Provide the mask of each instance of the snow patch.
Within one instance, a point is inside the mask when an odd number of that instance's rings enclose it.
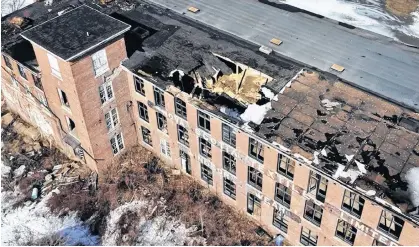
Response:
[[[173,77],[174,73],[177,72],[179,73],[179,80],[183,79],[181,78],[186,74],[181,70],[176,69],[170,72],[168,77],[170,78]]]
[[[346,155],[345,153],[345,156],[349,163],[352,159],[353,159],[354,155]]]
[[[313,163],[318,164],[316,165],[320,164],[319,158],[318,157],[320,153],[317,151],[315,151],[314,154],[314,158]]]
[[[358,169],[362,174],[366,174],[367,172],[367,171],[364,164],[361,163],[356,160],[355,159],[356,166],[357,164]]]
[[[321,151],[321,154],[326,157],[327,157],[327,152],[325,148],[324,147]]]
[[[376,192],[375,190],[368,190],[365,194],[368,196],[375,196]]]
[[[419,167],[415,167],[410,169],[409,169],[406,174],[405,177],[408,183],[408,190],[410,194],[410,198],[414,206],[419,206]]]
[[[333,178],[337,179],[337,178],[341,177],[342,178],[350,178],[351,181],[350,182],[351,184],[354,183],[359,176],[363,174],[359,171],[353,169],[349,169],[346,171],[344,171],[345,167],[344,165],[338,164],[338,168],[333,176]]]
[[[338,106],[342,104],[338,102],[329,101],[331,100],[327,99],[323,99],[321,102],[326,109],[329,110],[333,110],[333,108]]]
[[[286,153],[290,153],[291,151],[290,149],[285,147],[285,146],[282,145],[277,142],[273,141],[272,144],[273,145],[277,147],[281,150],[285,152]]]
[[[247,107],[244,113],[240,115],[240,118],[245,122],[252,122],[259,125],[263,120],[267,112],[272,108],[271,103],[272,102],[270,102],[263,105],[251,104]]]
[[[231,117],[235,118],[240,119],[240,115],[239,111],[238,111],[235,109],[224,106],[221,106],[220,109],[221,112]]]
[[[270,99],[270,100],[274,99],[275,95],[274,92],[272,92],[269,88],[263,87],[262,86],[261,90],[265,97]]]

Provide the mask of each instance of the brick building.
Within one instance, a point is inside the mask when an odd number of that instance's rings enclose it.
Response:
[[[80,5],[77,0],[56,4],[46,17],[38,17],[43,10],[42,3],[36,3],[6,17],[3,21],[2,73],[2,95],[10,108],[40,128],[41,132],[63,150],[84,162],[100,174],[113,158],[132,145],[140,144],[152,151],[172,166],[195,178],[225,202],[253,219],[273,235],[281,234],[294,245],[418,245],[418,208],[410,197],[409,185],[404,178],[409,170],[419,166],[419,117],[416,112],[345,84],[328,72],[316,72],[280,57],[259,52],[257,47],[167,11],[146,5],[130,11],[115,12],[95,6]]]

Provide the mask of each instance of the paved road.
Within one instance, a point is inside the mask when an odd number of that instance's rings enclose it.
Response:
[[[392,41],[388,38],[358,29],[348,29],[328,19],[322,19],[302,13],[290,12],[253,0],[147,0],[153,3],[185,15],[198,21],[259,45],[268,46],[281,55],[322,70],[331,72],[343,79],[359,87],[419,111],[419,49],[410,48]],[[345,66],[345,71],[339,74],[329,68],[334,63]],[[277,37],[284,41],[280,46],[273,45],[268,42],[272,37]],[[201,10],[195,14],[187,11],[187,6],[195,6]]]

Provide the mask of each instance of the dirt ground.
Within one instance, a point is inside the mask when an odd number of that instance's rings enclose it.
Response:
[[[386,9],[395,15],[400,16],[407,16],[409,15],[416,10],[419,6],[419,0],[386,0]]]
[[[256,224],[223,203],[205,188],[186,175],[176,175],[150,152],[141,147],[136,147],[125,152],[111,165],[107,169],[96,191],[88,187],[89,176],[91,172],[78,163],[74,163],[40,137],[36,129],[20,121],[14,123],[3,111],[2,116],[2,139],[4,144],[2,148],[2,158],[11,169],[8,177],[2,177],[2,190],[9,190],[17,186],[27,196],[14,205],[17,207],[30,200],[33,188],[38,186],[40,193],[47,185],[49,180],[60,181],[57,177],[77,178],[69,183],[56,182],[55,186],[59,186],[60,193],[53,196],[48,202],[48,206],[54,213],[64,216],[71,211],[77,211],[80,219],[90,225],[91,232],[102,237],[106,230],[106,221],[111,211],[120,206],[136,200],[148,201],[152,205],[151,209],[143,213],[149,218],[164,215],[174,219],[178,219],[188,227],[195,227],[195,231],[189,234],[193,236],[200,236],[206,239],[205,243],[193,243],[197,245],[273,245],[271,237],[266,234],[259,235],[255,232],[260,229]],[[126,238],[119,240],[120,245],[127,245],[134,244],[133,240],[137,238],[138,227],[135,221],[140,215],[129,213],[122,217],[119,223],[122,232]],[[69,170],[63,175],[52,174],[63,164],[68,164]],[[52,238],[45,242],[59,245],[60,241]]]

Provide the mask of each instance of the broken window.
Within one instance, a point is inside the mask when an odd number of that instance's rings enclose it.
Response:
[[[212,131],[211,130],[210,121],[210,117],[209,115],[202,112],[198,110],[198,126],[202,129],[208,132]]]
[[[261,191],[262,189],[263,178],[263,174],[261,172],[254,168],[249,166],[248,169],[248,183],[257,189]]]
[[[223,123],[222,126],[222,136],[223,142],[224,142],[232,146],[232,147],[236,147],[236,134],[233,128],[228,125],[227,125]]]
[[[389,235],[395,239],[398,240],[402,231],[404,223],[404,220],[390,213],[383,209],[380,219],[378,227],[379,230]]]
[[[45,106],[48,107],[48,105],[47,101],[43,92],[38,92],[38,98],[41,103]]]
[[[32,75],[32,76],[35,86],[40,89],[43,90],[42,84],[40,78],[37,76],[33,74]]]
[[[57,59],[55,56],[49,53],[47,53],[47,55],[50,67],[51,67],[51,73],[61,79],[61,75],[60,70]]]
[[[260,216],[261,212],[261,199],[259,198],[255,195],[251,193],[248,193],[247,200],[247,212],[252,215],[259,216]]]
[[[116,126],[119,122],[118,114],[116,108],[114,108],[105,114],[105,118],[106,124],[108,131],[116,127]]]
[[[288,208],[290,208],[291,196],[291,191],[289,188],[282,184],[278,183],[276,183],[275,192],[275,200]]]
[[[328,180],[319,174],[313,171],[310,171],[310,175],[308,192],[315,195],[317,200],[324,202],[326,197]]]
[[[236,159],[233,155],[229,154],[224,151],[223,152],[223,165],[224,169],[231,173],[235,175],[236,173]]]
[[[108,64],[108,62],[105,49],[104,49],[102,50],[101,50],[92,55],[93,67],[95,74],[95,76],[98,76],[102,74],[108,70],[109,69]]]
[[[373,246],[388,246],[387,244],[383,244],[385,243],[378,241],[380,240],[374,239],[372,245]]]
[[[304,218],[308,220],[314,224],[318,226],[320,226],[322,218],[323,209],[319,205],[315,204],[312,200],[307,200],[305,206],[304,214]]]
[[[355,193],[352,192],[348,190],[345,190],[345,191],[342,204],[342,209],[343,209],[348,212],[357,217],[360,218],[362,213],[365,201],[364,199]]]
[[[284,213],[281,211],[274,208],[273,215],[273,225],[283,232],[286,233],[287,233],[288,226],[288,222],[286,218],[284,217]]]
[[[103,84],[99,86],[99,94],[101,101],[102,104],[109,101],[113,99],[113,94],[112,83],[111,81],[109,82],[103,83]]]
[[[150,130],[143,126],[141,126],[142,137],[144,142],[151,146],[153,146],[152,143],[152,138]]]
[[[123,140],[122,133],[120,133],[111,138],[111,141],[110,139],[112,150],[114,155],[116,155],[124,149],[124,145]]]
[[[210,158],[211,158],[211,143],[208,141],[200,137],[199,140],[200,150],[200,154],[205,157]]]
[[[20,76],[26,80],[27,80],[27,76],[25,72],[25,68],[20,64],[16,64],[18,65],[18,69]]]
[[[60,99],[62,105],[65,106],[69,108],[70,106],[66,93],[60,89],[58,89],[58,91]]]
[[[74,121],[70,118],[66,116],[67,125],[70,133],[74,134],[75,132],[75,126],[76,128]]]
[[[145,92],[144,81],[141,79],[135,76],[134,77],[135,88],[136,92],[137,92],[144,96],[145,96]]]
[[[278,156],[278,173],[282,174],[288,178],[293,179],[294,175],[295,164],[294,163],[291,159],[284,155],[280,153]]]
[[[164,133],[168,134],[167,127],[167,120],[165,116],[159,112],[156,112],[156,116],[157,120],[158,128],[160,130]]]
[[[231,180],[225,177],[224,176],[223,182],[224,190],[224,194],[225,194],[231,198],[235,200],[236,198],[236,187],[235,183]]]
[[[338,222],[335,235],[339,238],[348,243],[351,245],[353,245],[357,231],[357,229],[344,220],[338,219]]]
[[[171,156],[170,146],[168,141],[164,139],[161,139],[160,143],[161,153],[167,157],[170,158]]]
[[[309,229],[305,227],[302,227],[300,239],[301,244],[302,244],[305,246],[316,246],[317,244],[318,236],[317,234],[313,232]]]
[[[190,176],[191,174],[191,163],[189,155],[184,151],[182,150],[180,150],[180,156],[182,168],[185,172],[186,171]]]
[[[8,57],[4,55],[3,54],[3,58],[5,62],[5,63],[8,68],[13,70],[11,62],[9,57]]]
[[[201,178],[210,185],[213,185],[213,176],[212,169],[204,164],[202,162],[201,164]]]
[[[186,103],[182,100],[178,98],[175,98],[175,111],[176,115],[177,115],[185,119],[187,118],[187,116]]]
[[[249,138],[249,156],[259,161],[259,162],[263,163],[264,159],[264,149],[263,145],[259,142],[252,138]]]
[[[165,108],[165,104],[164,93],[163,91],[155,87],[154,88],[154,92],[155,104],[160,107]]]
[[[189,147],[189,139],[188,130],[184,127],[182,125],[178,125],[178,138],[179,142],[183,144],[188,147]]]
[[[148,109],[146,105],[145,104],[141,102],[136,102],[138,103],[138,107],[139,113],[140,118],[147,122],[149,122]]]

